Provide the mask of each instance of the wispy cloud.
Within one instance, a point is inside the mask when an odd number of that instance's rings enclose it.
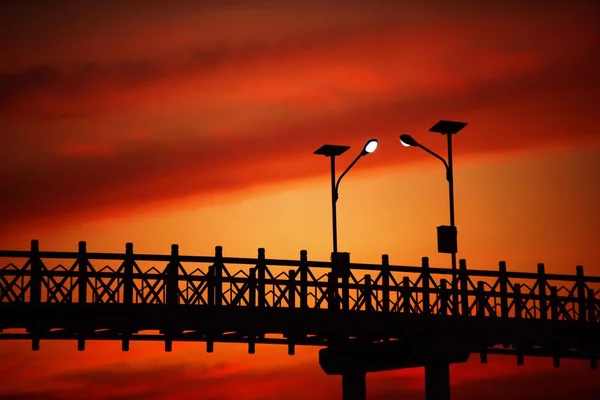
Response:
[[[369,164],[374,167],[409,162],[424,155],[417,152],[397,156],[397,133],[424,130],[439,118],[465,119],[471,124],[461,137],[457,153],[473,154],[535,148],[597,136],[588,126],[598,126],[597,103],[600,33],[594,28],[590,2],[569,8],[558,1],[545,8],[535,1],[526,9],[497,5],[495,13],[466,2],[457,10],[383,2],[342,8],[336,2],[256,8],[233,2],[235,11],[212,7],[203,14],[196,8],[184,19],[187,4],[158,16],[151,5],[144,12],[156,18],[135,33],[136,43],[128,36],[121,37],[130,54],[117,45],[109,58],[104,47],[69,65],[41,57],[42,49],[21,50],[39,63],[0,75],[0,122],[2,126],[0,176],[2,226],[43,218],[54,219],[69,213],[127,212],[192,195],[250,187],[314,176],[326,172],[312,160],[312,151],[324,142],[342,142],[358,147],[369,137],[381,137],[381,149]],[[198,35],[188,29],[210,13],[223,24],[238,21],[249,30],[236,29],[230,34],[202,30]],[[172,26],[174,34],[163,40],[155,28]],[[120,28],[104,31],[105,37],[119,43]],[[292,11],[310,22],[308,28],[286,14]],[[147,47],[142,54],[132,46],[143,39]],[[77,36],[66,41],[78,47]],[[281,35],[267,27],[276,24]]]
[[[301,362],[297,365],[273,367],[243,363],[224,363],[209,367],[192,363],[150,366],[133,366],[123,363],[116,363],[102,367],[57,374],[48,372],[36,381],[37,391],[0,392],[0,399],[23,399],[44,398],[69,400],[79,398],[84,394],[88,399],[186,399],[199,396],[206,399],[303,399],[307,398],[326,399],[339,396],[341,389],[341,380],[339,376],[326,376],[315,362]],[[453,367],[452,378],[452,393],[456,398],[472,399],[487,396],[491,398],[512,398],[520,400],[565,398],[571,396],[584,400],[593,398],[600,388],[600,384],[593,377],[596,372],[587,370],[583,363],[574,364],[562,369],[553,369],[541,361],[535,361],[536,367],[517,367],[510,358],[496,358],[488,365],[480,366],[473,362]],[[409,399],[419,399],[423,397],[424,383],[421,369],[371,374],[367,375],[368,398],[381,399],[399,396]]]

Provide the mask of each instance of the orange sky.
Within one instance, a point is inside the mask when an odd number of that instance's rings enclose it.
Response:
[[[79,240],[86,240],[90,251],[123,251],[125,242],[133,241],[137,252],[167,253],[171,243],[178,243],[183,254],[210,255],[219,244],[229,256],[253,257],[258,247],[265,247],[269,258],[296,258],[304,248],[312,259],[327,260],[331,249],[328,161],[311,153],[323,143],[352,145],[352,149],[338,160],[338,173],[351,161],[368,138],[379,138],[378,151],[360,161],[342,181],[338,206],[339,247],[359,262],[377,262],[385,252],[393,264],[416,265],[427,255],[435,266],[449,266],[449,257],[436,253],[435,226],[448,223],[447,187],[442,164],[420,150],[401,147],[397,135],[406,133],[445,156],[445,139],[426,130],[440,119],[453,119],[470,123],[455,139],[456,218],[459,231],[459,255],[475,268],[492,269],[503,259],[512,270],[534,271],[537,262],[545,262],[548,271],[573,273],[576,265],[583,265],[587,274],[600,275],[600,254],[596,251],[600,228],[600,140],[599,133],[600,10],[596,2],[530,1],[526,2],[285,1],[246,2],[229,0],[217,2],[180,1],[170,7],[159,1],[117,3],[75,2],[0,5],[0,249],[24,249],[36,237],[43,249],[75,250]],[[340,399],[340,378],[324,376],[317,363],[317,349],[300,349],[290,358],[284,348],[260,346],[252,357],[241,346],[217,345],[215,354],[205,354],[203,345],[175,344],[173,353],[164,354],[162,344],[134,344],[127,354],[111,343],[91,342],[84,353],[75,352],[75,343],[44,343],[39,353],[29,352],[29,343],[0,342],[0,399],[79,399],[84,392],[87,398],[192,399],[200,393],[215,399],[294,398]],[[551,370],[551,360],[532,360],[518,368],[512,358],[491,358],[488,365],[480,366],[476,354],[468,364],[452,367],[453,399],[476,399],[486,390],[503,398],[583,398],[598,387],[597,372],[588,372],[586,363],[571,362],[559,370]],[[422,369],[368,376],[369,398],[422,398]],[[575,382],[581,382],[582,394],[576,395]]]

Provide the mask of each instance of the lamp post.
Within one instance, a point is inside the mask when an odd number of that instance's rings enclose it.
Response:
[[[347,173],[358,161],[362,157],[375,151],[379,142],[375,139],[368,140],[359,154],[340,176],[336,182],[335,177],[335,157],[340,155],[347,151],[351,146],[330,145],[328,144],[322,146],[313,153],[315,154],[330,157],[331,163],[331,180],[332,214],[333,236],[333,255],[337,254],[337,220],[336,205],[338,198],[338,191],[341,180]]]
[[[451,253],[452,259],[452,282],[453,288],[456,281],[456,264],[457,242],[457,231],[455,223],[454,202],[453,160],[452,155],[452,135],[456,134],[465,127],[468,123],[442,120],[429,129],[429,131],[447,135],[448,161],[434,152],[419,143],[409,135],[405,134],[399,136],[401,144],[407,147],[419,147],[428,153],[442,161],[446,169],[446,176],[449,186],[450,226],[438,226],[438,251],[444,253]]]
[[[338,278],[342,278],[342,310],[349,310],[349,286],[348,282],[350,274],[349,271],[349,253],[338,253],[337,242],[337,219],[336,204],[339,197],[338,193],[341,180],[358,161],[362,157],[375,151],[378,145],[378,141],[374,139],[367,141],[362,150],[354,160],[344,171],[336,181],[335,176],[335,158],[348,150],[350,146],[331,145],[327,144],[322,146],[313,153],[315,154],[330,157],[331,173],[331,193],[332,215],[333,237],[333,251],[331,255],[332,271],[328,275],[329,283],[334,285],[332,292],[334,299],[328,298],[328,308],[333,309],[339,309],[337,284]],[[346,372],[342,374],[342,397],[345,399],[366,399],[366,371],[358,371],[356,372]],[[336,335],[328,340],[328,347],[340,340],[346,340]]]

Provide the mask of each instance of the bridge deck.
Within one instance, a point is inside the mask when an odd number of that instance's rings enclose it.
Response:
[[[245,342],[253,350],[256,343],[288,344],[292,353],[295,345],[325,346],[350,340],[365,342],[399,340],[408,341],[427,336],[432,342],[450,337],[467,343],[474,353],[506,353],[589,359],[594,367],[600,351],[600,277],[585,276],[582,267],[577,267],[575,275],[547,274],[540,263],[537,273],[509,272],[502,261],[497,271],[467,269],[466,260],[461,260],[458,274],[453,280],[450,270],[430,267],[426,257],[420,267],[392,266],[384,254],[381,264],[333,264],[329,262],[309,262],[304,250],[298,260],[268,260],[262,248],[255,259],[225,258],[219,246],[212,257],[181,256],[175,244],[170,255],[137,255],[129,243],[124,254],[86,252],[85,242],[80,242],[79,252],[41,252],[34,240],[30,251],[0,251],[7,264],[0,272],[0,339],[31,339],[36,347],[40,339],[77,339],[81,348],[85,340],[121,340],[126,348],[130,340],[164,340],[168,349],[173,341],[207,341],[210,350],[213,342]]]

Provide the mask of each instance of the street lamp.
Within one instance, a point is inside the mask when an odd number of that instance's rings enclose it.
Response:
[[[362,150],[354,160],[339,177],[336,182],[335,177],[335,157],[340,155],[347,151],[351,146],[330,145],[328,144],[322,146],[313,153],[315,154],[330,157],[331,161],[331,185],[332,207],[333,242],[333,258],[337,253],[337,224],[336,203],[338,199],[338,191],[341,180],[347,173],[358,161],[362,157],[374,152],[378,145],[378,141],[376,139],[372,139],[366,142]]]
[[[455,225],[454,202],[453,162],[452,159],[452,135],[456,134],[465,127],[468,123],[442,120],[429,129],[429,131],[447,135],[448,153],[448,161],[434,152],[419,143],[409,135],[405,134],[399,136],[401,144],[406,147],[419,147],[425,151],[443,162],[446,169],[446,178],[449,184],[450,225],[451,226],[441,226],[437,227],[438,233],[438,252],[445,253],[451,253],[452,257],[452,281],[454,286],[456,278],[457,229]]]

